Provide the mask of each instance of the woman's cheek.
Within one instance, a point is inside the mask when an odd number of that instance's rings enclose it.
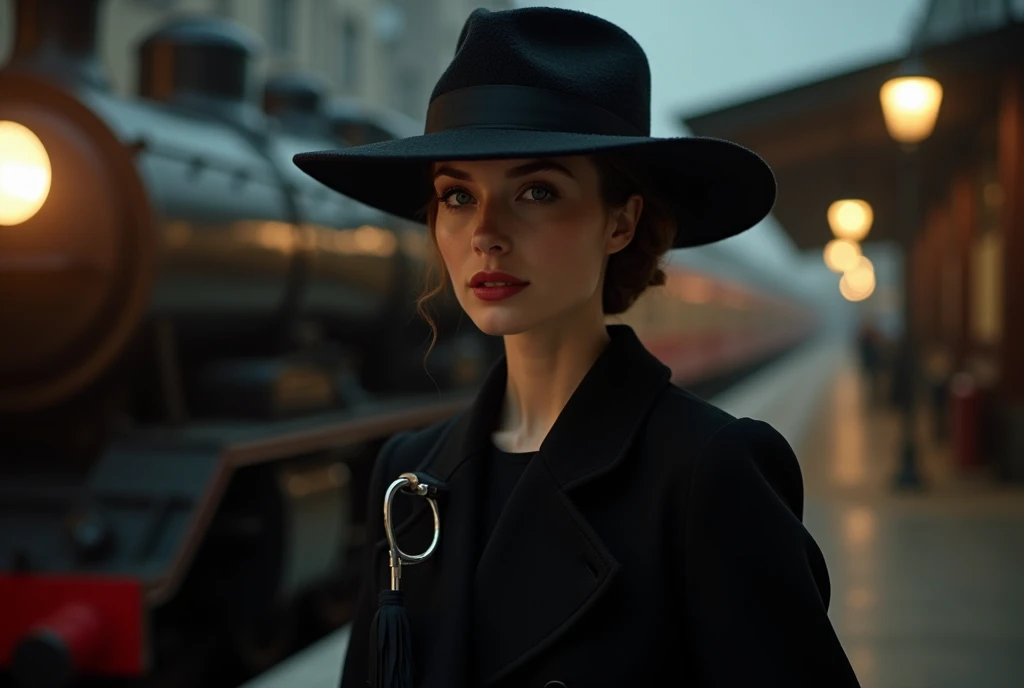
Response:
[[[450,273],[458,269],[458,264],[460,253],[459,248],[457,244],[458,238],[454,232],[446,228],[438,227],[435,231],[435,240],[442,260]]]
[[[577,216],[564,222],[550,223],[542,234],[544,253],[555,259],[564,259],[572,256],[574,260],[585,260],[585,256],[598,256],[601,252],[603,243],[601,239],[601,228],[596,221],[582,220]]]

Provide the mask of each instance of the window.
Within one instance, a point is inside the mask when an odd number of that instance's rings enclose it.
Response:
[[[267,18],[267,25],[270,47],[277,52],[286,52],[290,49],[291,17],[289,11],[291,4],[290,0],[269,0]]]
[[[360,87],[360,72],[361,34],[360,27],[354,17],[348,16],[343,21],[341,35],[341,85],[343,90],[348,93],[357,93]]]

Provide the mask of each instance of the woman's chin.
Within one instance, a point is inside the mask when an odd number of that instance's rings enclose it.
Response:
[[[519,334],[530,329],[534,323],[532,318],[527,318],[521,313],[511,312],[511,309],[497,308],[485,308],[481,309],[474,309],[469,314],[477,328],[485,334],[493,336],[503,336]]]

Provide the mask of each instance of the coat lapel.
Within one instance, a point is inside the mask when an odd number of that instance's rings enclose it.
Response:
[[[646,351],[628,326],[610,326],[611,343],[578,386],[516,486],[481,557],[475,576],[474,626],[479,674],[485,685],[499,681],[553,644],[594,606],[610,586],[619,565],[566,492],[612,470],[622,460],[652,404],[669,383],[670,371]]]
[[[611,342],[576,389],[515,488],[482,554],[475,551],[485,489],[483,468],[491,450],[491,434],[497,427],[504,395],[507,370],[503,358],[493,367],[470,410],[456,421],[447,434],[416,468],[446,482],[448,489],[441,502],[441,538],[436,554],[424,563],[405,569],[406,604],[412,608],[428,599],[438,601],[430,632],[415,636],[434,668],[419,678],[425,688],[457,688],[474,684],[478,676],[486,685],[501,680],[558,640],[597,602],[613,580],[618,564],[566,493],[616,468],[655,401],[668,384],[671,371],[645,350],[629,326],[608,326]],[[406,544],[406,537],[428,543],[432,520],[422,499],[404,518],[399,517],[396,533],[406,551],[422,551]],[[385,562],[386,539],[378,544],[378,561]],[[476,676],[465,659],[476,657]]]

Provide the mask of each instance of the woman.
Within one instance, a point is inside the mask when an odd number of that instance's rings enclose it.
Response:
[[[483,332],[504,338],[506,355],[492,370],[470,410],[448,421],[389,439],[375,463],[369,517],[371,549],[343,672],[342,687],[366,686],[369,629],[379,591],[389,589],[386,543],[380,513],[385,487],[406,470],[428,473],[448,486],[441,505],[441,545],[428,561],[402,571],[418,685],[454,688],[465,686],[853,686],[858,684],[827,616],[829,581],[823,556],[801,523],[802,481],[797,459],[783,437],[763,422],[735,418],[671,384],[669,370],[646,351],[628,326],[605,326],[605,315],[624,312],[647,286],[664,282],[657,263],[669,248],[705,244],[746,230],[769,213],[776,192],[771,171],[755,154],[722,140],[649,138],[650,71],[643,50],[622,29],[590,15],[562,10],[533,8],[471,14],[459,39],[456,55],[432,94],[424,137],[296,156],[300,168],[338,191],[403,217],[424,218],[460,306]],[[433,521],[421,500],[396,499],[394,522],[404,551],[421,552],[432,536]]]

